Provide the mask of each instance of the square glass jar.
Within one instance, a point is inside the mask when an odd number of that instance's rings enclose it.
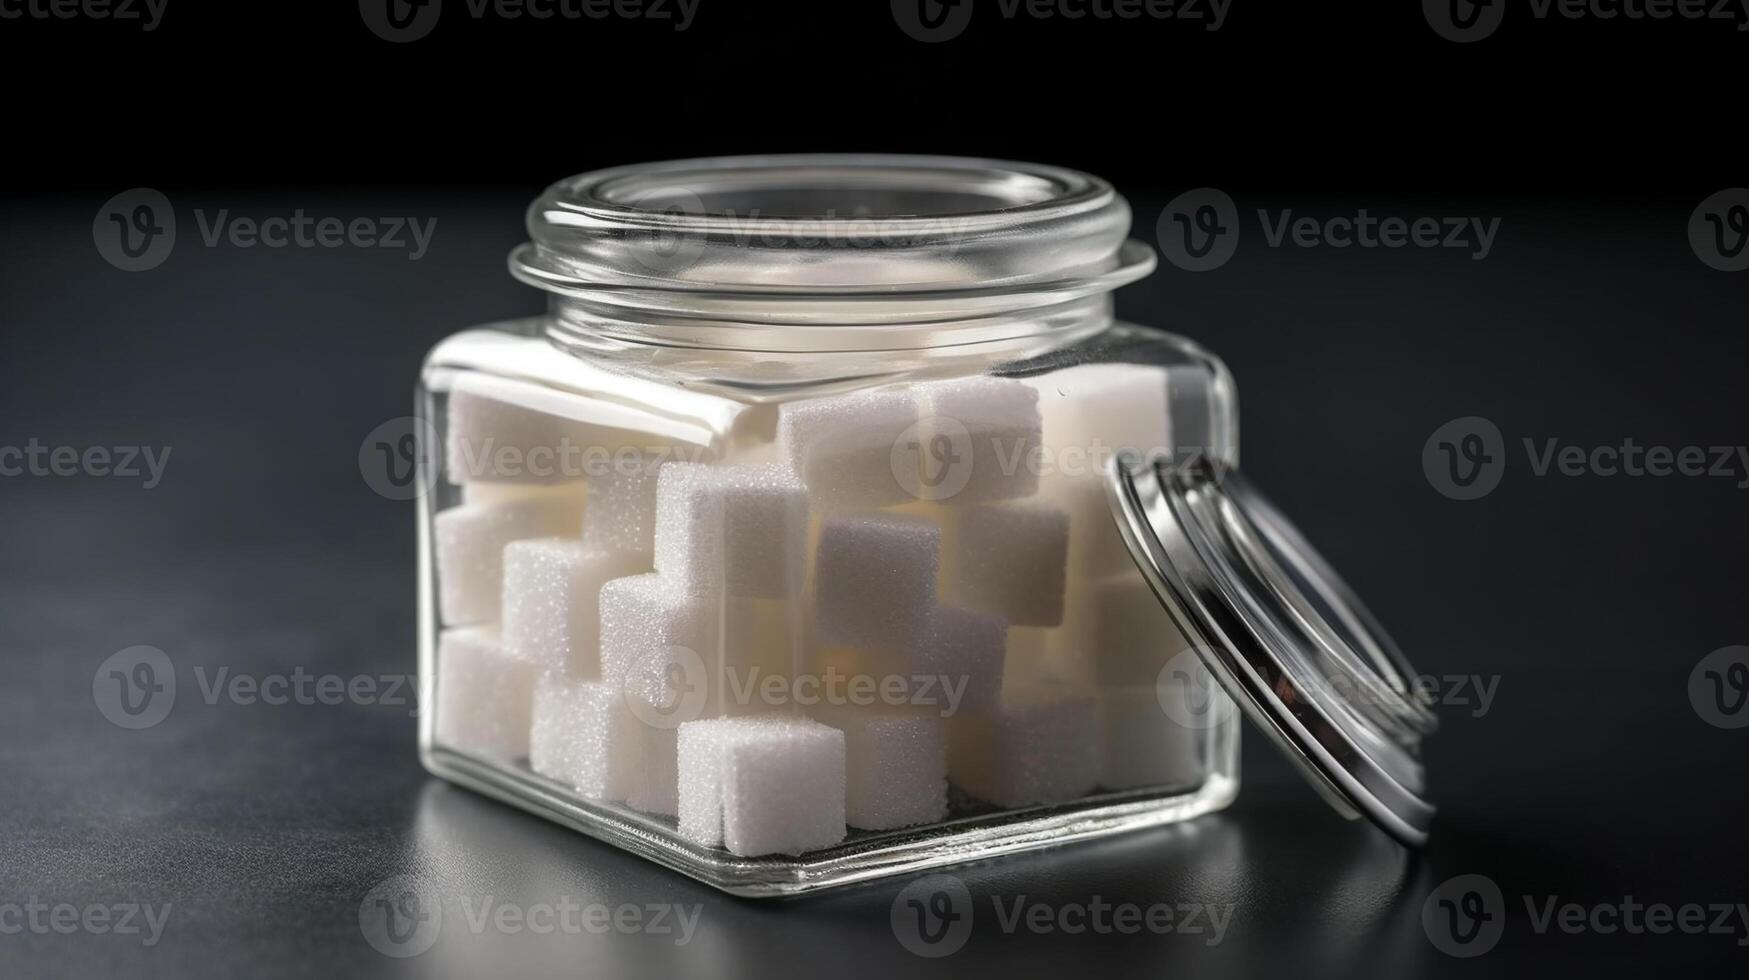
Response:
[[[1152,270],[1152,252],[1127,240],[1128,205],[1096,177],[1050,168],[942,158],[776,157],[681,162],[600,172],[556,184],[530,210],[531,243],[512,256],[512,272],[553,295],[547,316],[468,329],[437,344],[423,367],[418,404],[429,431],[420,502],[420,668],[432,708],[421,715],[420,754],[430,771],[740,895],[783,895],[1182,820],[1226,806],[1237,792],[1238,715],[1138,569],[1112,511],[1107,469],[1121,449],[1173,468],[1223,469],[1237,465],[1236,395],[1220,361],[1182,337],[1113,320],[1109,291]]]

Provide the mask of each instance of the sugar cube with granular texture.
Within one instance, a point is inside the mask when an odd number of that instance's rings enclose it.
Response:
[[[677,587],[692,593],[721,592],[733,597],[780,599],[799,594],[802,585],[809,512],[807,491],[788,468],[779,464],[715,467],[692,464],[675,464],[665,467],[658,488],[655,567]]]
[[[451,483],[522,483],[543,484],[571,482],[580,478],[583,453],[592,440],[590,425],[473,391],[457,390],[448,394],[445,472]]]
[[[677,741],[677,771],[679,791],[677,829],[682,836],[702,846],[721,847],[724,841],[722,798],[726,749],[738,729],[729,726],[729,722],[752,722],[752,718],[714,718],[689,721],[679,727]]]
[[[601,590],[603,676],[664,713],[684,720],[728,714],[757,714],[788,705],[789,681],[800,657],[796,605],[786,601],[691,595],[675,589],[659,573],[614,580]],[[778,683],[782,701],[772,703],[769,686]]]
[[[815,505],[825,510],[866,509],[917,500],[916,465],[923,413],[914,391],[901,388],[885,388],[790,403],[779,407],[777,436],[782,457],[805,484]]]
[[[845,748],[842,732],[799,717],[778,728],[760,731],[730,743],[722,754],[722,797],[724,848],[741,857],[775,853],[796,854],[837,844],[846,836],[844,807],[846,776]]]
[[[1056,626],[1062,622],[1069,536],[1069,515],[1061,509],[1039,504],[983,505],[966,508],[959,516],[952,539],[954,550],[953,560],[943,563],[954,571],[944,591],[953,601],[972,609],[1000,616],[1014,626]]]
[[[947,814],[947,764],[945,722],[939,713],[916,711],[897,712],[875,708],[839,706],[819,710],[817,719],[844,732],[847,776],[845,812],[848,826],[866,830],[886,830],[939,821]]]
[[[574,536],[578,531],[581,515],[573,499],[561,496],[514,500],[499,504],[465,504],[439,512],[433,522],[440,614],[445,625],[465,625],[498,621],[502,595],[502,564],[504,547],[513,541],[533,538]]]
[[[621,691],[601,681],[576,681],[549,674],[540,680],[535,694],[529,756],[531,769],[571,786],[589,799],[624,803],[640,811],[673,816],[677,811],[677,727],[653,726],[632,709]]]
[[[652,555],[656,517],[656,490],[662,470],[666,469],[655,456],[623,455],[593,467],[587,483],[587,502],[582,521],[582,541],[593,551],[648,556]]]
[[[925,436],[918,457],[923,499],[959,505],[1030,497],[1037,491],[1042,467],[1041,428],[1038,391],[1020,380],[980,376],[924,385],[926,407]]]
[[[724,497],[725,594],[731,597],[762,599],[787,599],[800,595],[807,546],[809,507],[807,491],[791,469],[775,464],[764,466],[744,466],[720,471],[719,479]]]
[[[717,479],[717,468],[702,464],[676,463],[664,467],[656,486],[654,532],[654,565],[670,588],[693,594],[717,592],[723,579],[725,523],[724,503]]]
[[[1068,555],[1072,579],[1109,576],[1135,567],[1111,512],[1106,485],[1106,464],[1117,452],[1127,450],[1153,457],[1170,457],[1173,451],[1168,414],[1167,380],[1163,372],[1140,371],[1130,365],[1091,364],[1052,373],[1048,378],[1029,382],[1038,390],[1044,441],[1052,464],[1041,477],[1038,497],[1070,514],[1070,541]]]
[[[958,692],[958,703],[952,706],[958,711],[981,710],[996,704],[1003,686],[1007,625],[1000,617],[947,606],[935,606],[925,613],[922,626],[911,642],[904,671],[910,675],[942,678],[945,685]]]
[[[443,630],[439,638],[436,669],[435,737],[441,745],[468,754],[509,761],[528,754],[532,705],[538,671],[534,664],[505,657],[495,629],[475,627]]]
[[[1069,688],[1040,688],[1006,690],[1000,703],[989,711],[959,713],[949,719],[949,780],[974,797],[1003,807],[1063,802],[1084,796],[1094,788],[1100,775],[1100,737],[1096,698],[1092,694]]]
[[[722,847],[740,857],[772,854],[797,854],[837,844],[845,835],[846,759],[844,733],[826,725],[796,716],[749,716],[695,721],[681,726],[678,743],[679,803],[679,833],[702,845]]]
[[[574,680],[592,680],[600,677],[599,639],[600,635],[599,597],[602,586],[608,581],[648,570],[646,558],[618,552],[593,552],[575,538],[542,538],[511,542],[504,550],[502,617],[501,633],[506,653],[513,658],[534,661],[545,671],[562,673]]]
[[[940,528],[925,520],[906,516],[835,516],[825,520],[820,530],[815,561],[815,614],[821,641],[828,644],[877,649],[895,649],[907,645],[923,625],[927,613],[934,607],[941,538]]]
[[[659,573],[652,573],[611,580],[600,591],[602,679],[668,715],[681,711],[680,721],[721,713],[721,685],[714,680],[720,675],[721,611],[717,597],[689,595],[673,588]]]
[[[549,674],[538,683],[534,699],[529,758],[533,771],[575,788],[580,795],[593,800],[622,801],[627,797],[631,777],[638,767],[637,724],[616,688],[598,681],[576,681]]]

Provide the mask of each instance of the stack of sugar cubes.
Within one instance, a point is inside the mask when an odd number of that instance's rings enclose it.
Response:
[[[995,378],[908,383],[779,406],[775,441],[711,463],[651,461],[592,474],[582,483],[493,482],[459,466],[457,443],[485,440],[526,449],[564,439],[597,445],[602,432],[539,412],[456,392],[448,403],[449,473],[466,474],[461,503],[434,518],[440,617],[436,739],[454,750],[528,766],[588,799],[675,818],[682,837],[741,856],[803,853],[837,844],[850,829],[879,832],[945,819],[950,781],[967,797],[1003,808],[1065,802],[1096,791],[1199,783],[1199,738],[1162,712],[1155,678],[1182,642],[1121,549],[1097,469],[1053,469],[1050,453],[1145,418],[1145,445],[1164,445],[1164,379],[1149,374],[1088,378],[1084,389]],[[800,678],[864,677],[881,698],[799,698]]]

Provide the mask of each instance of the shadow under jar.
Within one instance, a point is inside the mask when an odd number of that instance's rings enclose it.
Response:
[[[1223,364],[1183,337],[1113,321],[1110,291],[1153,270],[1153,252],[1127,237],[1131,211],[1106,182],[1067,169],[954,158],[791,156],[684,161],[600,171],[556,183],[529,209],[530,242],[511,255],[512,273],[552,295],[548,315],[471,329],[440,342],[424,364],[419,403],[433,440],[421,503],[421,671],[434,698],[421,723],[421,754],[429,770],[741,895],[781,895],[1192,818],[1227,805],[1237,793],[1238,702],[1348,816],[1365,812],[1411,843],[1426,833],[1417,745],[1433,718],[1408,688],[1402,657],[1325,565],[1238,478],[1235,392]]]

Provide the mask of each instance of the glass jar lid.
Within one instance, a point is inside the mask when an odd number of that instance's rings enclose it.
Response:
[[[1438,724],[1426,695],[1413,685],[1414,672],[1401,652],[1348,586],[1298,532],[1236,469],[1218,472],[1208,466],[1174,467],[1170,461],[1126,455],[1112,460],[1109,476],[1114,515],[1139,569],[1208,669],[1243,711],[1295,764],[1339,813],[1352,820],[1365,815],[1398,840],[1415,847],[1425,842],[1435,807],[1427,800],[1420,745]]]

